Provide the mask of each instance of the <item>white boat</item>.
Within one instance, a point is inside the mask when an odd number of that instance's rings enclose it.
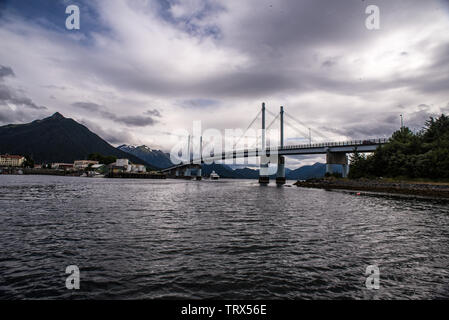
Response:
[[[212,173],[210,175],[210,179],[213,180],[217,180],[219,179],[219,175],[216,173],[214,172],[216,171],[212,171]]]

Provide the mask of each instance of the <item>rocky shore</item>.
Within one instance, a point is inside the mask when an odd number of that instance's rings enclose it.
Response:
[[[397,182],[383,181],[382,179],[376,180],[358,179],[360,180],[338,179],[331,179],[326,178],[322,179],[313,179],[305,181],[299,181],[294,184],[299,187],[327,189],[337,189],[374,192],[390,193],[411,195],[431,197],[449,198],[449,183],[435,183],[396,181]]]

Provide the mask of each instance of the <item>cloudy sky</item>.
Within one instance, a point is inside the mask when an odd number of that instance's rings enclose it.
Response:
[[[48,116],[57,111],[82,123],[112,144],[144,144],[169,151],[173,142],[169,134],[179,128],[192,128],[192,121],[201,120],[203,128],[246,128],[258,112],[263,101],[271,112],[277,113],[282,104],[288,113],[311,127],[313,139],[318,141],[321,136],[336,140],[389,136],[400,124],[400,114],[404,115],[405,124],[418,130],[429,115],[449,111],[449,0],[344,0],[340,1],[302,0],[109,0],[105,1],[33,0],[0,1],[0,124],[21,123]],[[81,30],[67,30],[65,8],[71,4],[79,5],[81,13]],[[368,16],[364,11],[368,5],[377,5],[380,10],[380,30],[368,30],[364,24]],[[287,126],[287,144],[296,143],[305,136]]]

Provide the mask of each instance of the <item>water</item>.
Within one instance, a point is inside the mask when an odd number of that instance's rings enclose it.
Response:
[[[211,181],[90,179],[86,178],[42,176],[0,176],[0,299],[69,298],[82,299],[211,298],[234,299],[423,299],[449,298],[449,202],[442,200],[428,200],[405,197],[371,195],[298,188],[259,187],[256,181]],[[65,267],[76,264],[81,270],[81,289],[77,291],[65,289]],[[377,265],[380,270],[380,290],[368,290],[365,285],[367,265]]]

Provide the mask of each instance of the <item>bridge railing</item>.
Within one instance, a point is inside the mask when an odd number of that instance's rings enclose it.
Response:
[[[294,145],[285,146],[282,148],[269,148],[272,150],[282,150],[301,149],[320,148],[324,147],[347,146],[373,145],[378,144],[383,144],[387,142],[388,142],[389,138],[380,138],[376,139],[356,140],[347,141],[335,142],[330,142],[310,144]]]

